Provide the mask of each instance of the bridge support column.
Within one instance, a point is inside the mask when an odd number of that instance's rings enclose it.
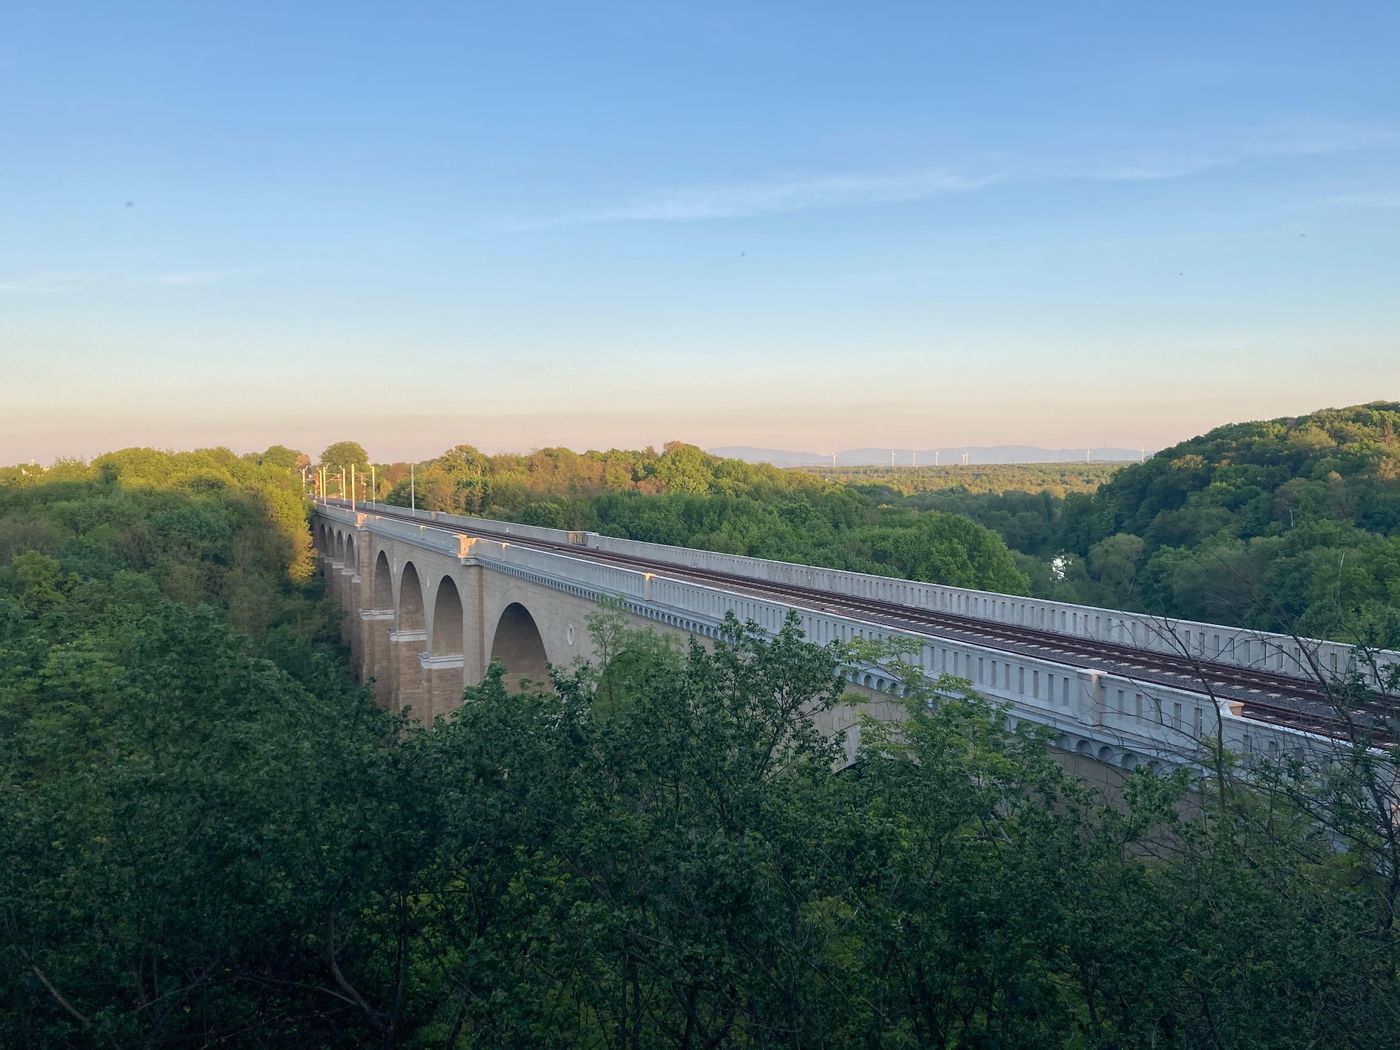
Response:
[[[463,685],[479,685],[485,674],[486,663],[485,644],[486,626],[485,622],[483,568],[478,564],[465,565],[464,558],[464,566],[456,576],[464,609],[465,624],[463,662]],[[455,699],[460,702],[460,691]]]
[[[456,709],[461,703],[464,686],[463,668],[464,660],[461,654],[434,656],[424,653],[420,657],[424,686],[424,700],[423,721],[430,723],[437,717]]]
[[[355,618],[359,608],[359,587],[360,577],[350,568],[340,568],[338,572],[336,597],[341,611],[341,630],[342,640],[351,647],[353,667],[357,659],[356,647],[357,633]]]
[[[360,645],[361,658],[357,664],[361,683],[373,680],[376,705],[388,710],[392,701],[392,673],[389,636],[393,628],[395,613],[393,609],[370,609],[359,611]]]
[[[416,717],[422,718],[425,705],[424,676],[419,659],[427,644],[427,631],[420,629],[408,631],[391,631],[388,636],[391,654],[392,679],[393,683],[391,709],[397,712],[409,707]]]
[[[338,600],[339,596],[336,590],[337,573],[341,569],[341,564],[328,555],[322,557],[321,565],[325,582],[327,593],[332,600]]]

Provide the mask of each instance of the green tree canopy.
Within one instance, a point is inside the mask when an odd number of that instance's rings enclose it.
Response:
[[[322,452],[320,462],[324,465],[336,468],[354,465],[358,468],[367,466],[369,462],[367,453],[361,444],[351,441],[340,441],[330,445]]]
[[[604,610],[587,622],[596,654],[522,693],[509,691],[498,665],[435,728],[411,726],[376,709],[367,690],[351,686],[330,632],[338,621],[282,530],[292,520],[306,537],[299,478],[220,450],[176,455],[133,450],[0,483],[0,1046],[615,1047],[1305,1047],[1395,1045],[1400,1039],[1400,949],[1391,926],[1397,895],[1391,813],[1374,792],[1375,751],[1363,747],[1323,769],[1268,766],[1186,802],[1187,775],[1129,777],[1121,806],[1104,806],[1058,766],[1041,731],[1017,725],[958,679],[928,682],[889,645],[809,645],[794,614],[775,636],[729,617],[717,638],[683,646]],[[862,534],[862,558],[903,556],[949,573],[1001,555],[966,518],[910,515],[871,527],[841,489],[790,487],[733,469],[731,493],[605,493],[610,520],[740,545],[848,532]],[[905,720],[861,722],[858,748],[816,728],[842,700],[846,671],[875,661],[904,683]],[[1337,527],[1279,555],[1306,561],[1349,535]],[[530,504],[562,517],[577,495]],[[511,485],[527,484],[530,463],[507,465]]]
[[[310,463],[309,458],[306,454],[283,445],[272,445],[263,453],[259,457],[259,462],[264,465],[287,469],[295,469]]]

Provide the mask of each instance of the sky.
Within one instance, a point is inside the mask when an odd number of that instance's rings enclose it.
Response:
[[[1161,447],[1221,424],[1400,396],[1400,3],[1376,2],[980,3],[667,2],[517,3],[121,3],[8,0],[0,6],[0,463],[93,455],[122,446],[320,449],[335,439],[360,440],[377,460],[428,457],[461,442],[489,451],[656,446],[669,440],[810,450],[1000,444]]]

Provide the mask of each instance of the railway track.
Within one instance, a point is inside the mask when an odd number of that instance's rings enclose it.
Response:
[[[462,533],[642,571],[662,577],[712,586],[800,608],[846,616],[907,633],[967,642],[985,649],[1045,659],[1079,668],[1104,671],[1145,685],[1158,684],[1240,703],[1248,717],[1331,736],[1354,737],[1359,727],[1370,732],[1378,745],[1400,740],[1387,722],[1397,714],[1393,703],[1376,695],[1345,718],[1336,712],[1336,698],[1319,682],[1174,654],[1152,652],[1119,643],[1078,638],[1043,629],[1001,623],[964,615],[928,610],[882,600],[836,594],[823,590],[608,552],[574,544],[524,537],[517,534],[438,522],[377,505],[368,513],[454,534]]]

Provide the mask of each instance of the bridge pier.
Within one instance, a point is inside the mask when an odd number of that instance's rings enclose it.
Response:
[[[336,589],[336,576],[342,565],[330,555],[322,555],[322,569],[327,593],[332,600],[339,600],[339,595]]]
[[[390,707],[395,713],[409,707],[416,717],[422,718],[425,706],[423,671],[420,662],[420,658],[426,646],[427,640],[426,629],[390,631],[388,636],[391,655],[392,700]]]
[[[359,611],[359,619],[361,642],[360,646],[361,656],[358,663],[360,682],[373,681],[376,704],[382,708],[389,709],[392,703],[393,684],[390,651],[390,636],[395,618],[394,609],[367,609]]]
[[[337,572],[337,594],[342,611],[341,628],[342,640],[351,647],[352,659],[357,658],[357,638],[358,632],[355,628],[354,616],[359,607],[359,588],[360,576],[351,568],[341,567]]]
[[[423,683],[424,707],[421,717],[424,722],[429,724],[440,715],[447,714],[460,706],[464,689],[464,660],[462,654],[435,656],[423,652],[420,657]]]

